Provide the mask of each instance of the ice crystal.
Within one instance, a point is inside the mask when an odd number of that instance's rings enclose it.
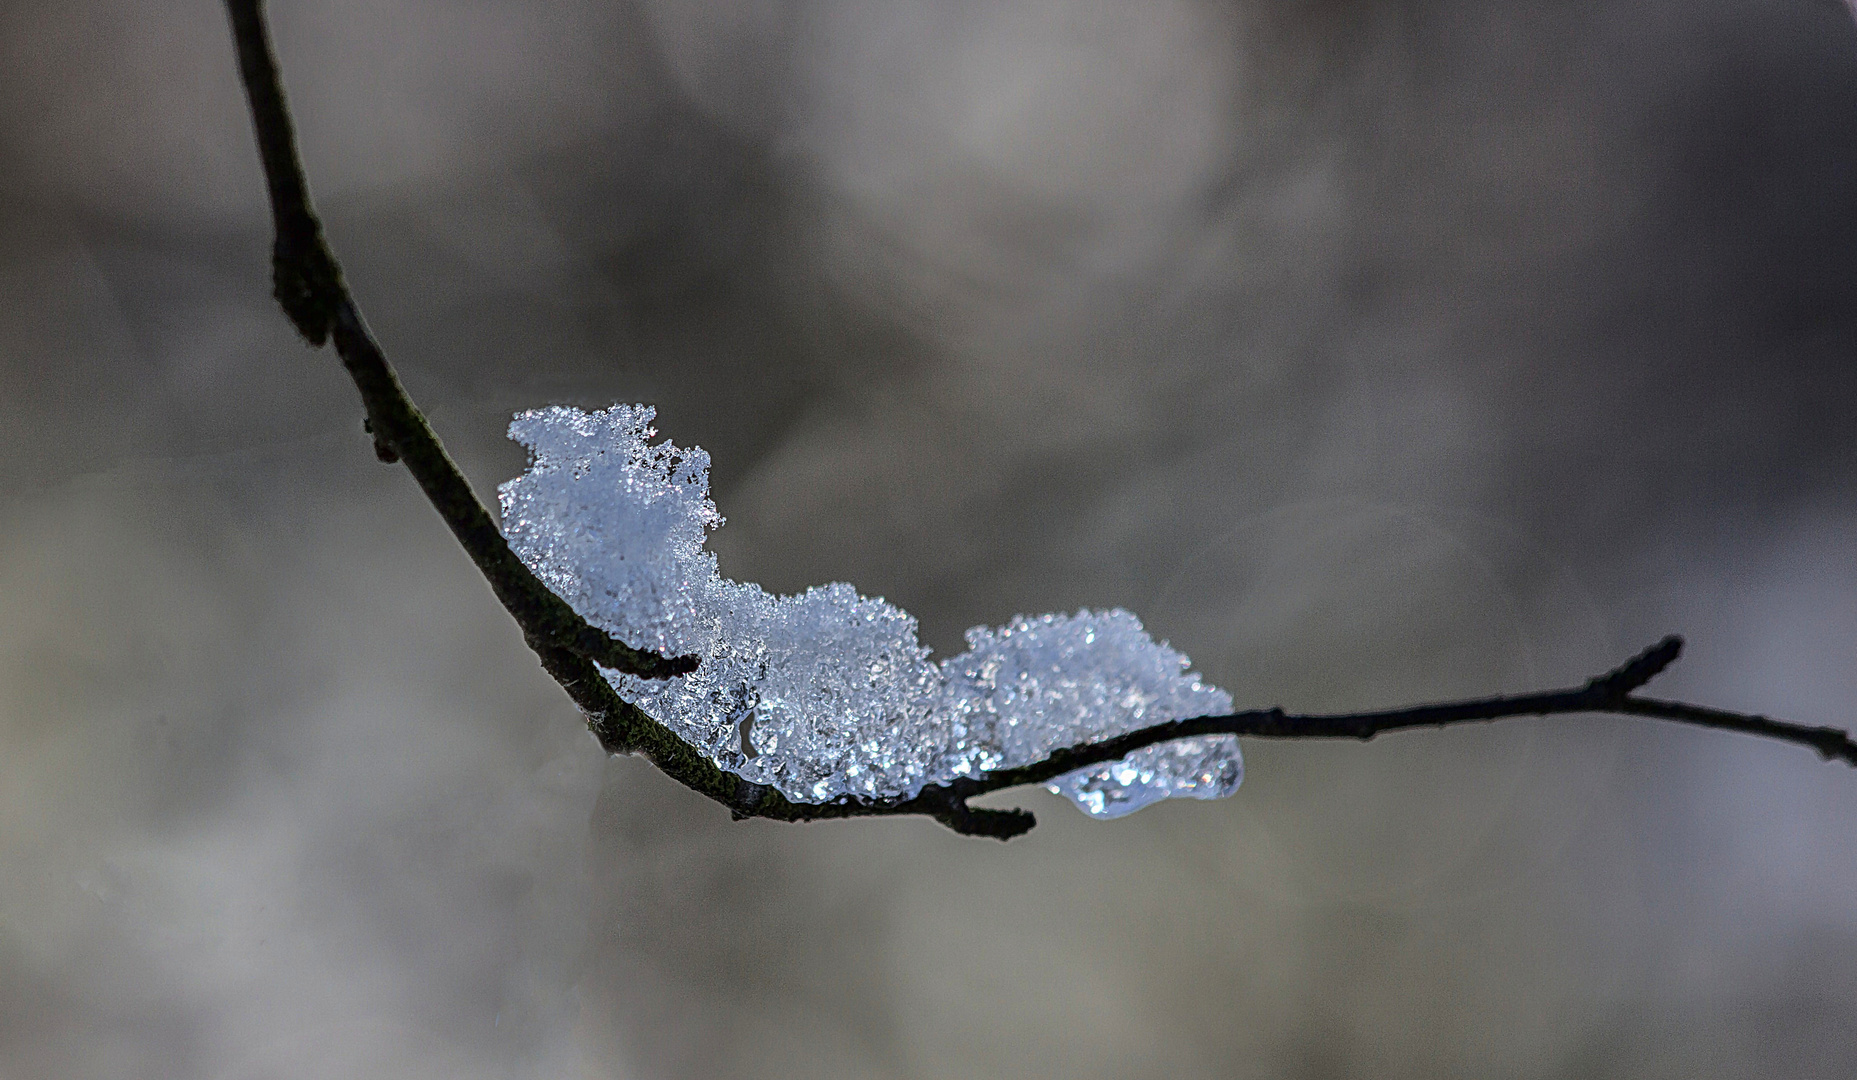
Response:
[[[665,680],[645,680],[605,670],[616,691],[708,755],[719,766],[801,802],[913,796],[925,786],[1036,762],[1056,749],[1117,735],[1166,720],[1231,711],[1231,697],[1190,673],[1187,657],[1148,636],[1135,616],[1123,610],[1017,618],[1006,627],[970,629],[967,652],[935,663],[918,640],[916,621],[903,610],[839,582],[785,597],[721,577],[705,539],[723,522],[708,494],[708,454],[653,440],[652,407],[620,405],[598,413],[556,406],[517,415],[509,435],[532,449],[531,469],[500,487],[504,531],[518,555],[585,619],[636,646],[703,658],[694,674]],[[1117,817],[1167,797],[1216,798],[1232,793],[1243,777],[1236,738],[1210,736],[1176,740],[1058,778],[1049,786],[1095,817]]]

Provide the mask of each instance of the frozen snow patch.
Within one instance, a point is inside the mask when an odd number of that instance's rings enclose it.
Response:
[[[1187,657],[1148,636],[1135,616],[1123,610],[1017,618],[1006,627],[968,630],[969,651],[936,663],[919,641],[913,616],[840,582],[784,597],[721,577],[705,539],[724,521],[709,498],[706,451],[653,442],[653,407],[619,405],[598,413],[556,406],[517,415],[509,433],[534,453],[530,470],[499,488],[504,530],[517,555],[589,622],[638,647],[702,656],[702,666],[686,677],[649,681],[605,670],[616,691],[707,754],[719,766],[803,802],[914,796],[925,786],[1036,762],[1055,750],[1179,718],[1231,712],[1231,697],[1192,674]],[[1217,798],[1233,793],[1242,779],[1242,760],[1235,736],[1179,739],[1058,778],[1049,786],[1095,817],[1117,817],[1167,797]]]

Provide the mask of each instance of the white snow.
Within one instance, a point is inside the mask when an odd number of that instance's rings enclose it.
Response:
[[[1231,696],[1193,675],[1186,657],[1148,636],[1135,616],[1121,609],[1029,618],[966,632],[970,651],[936,663],[919,641],[913,616],[840,582],[786,597],[721,577],[705,539],[723,520],[708,496],[708,454],[652,441],[653,407],[617,405],[600,413],[557,406],[518,414],[509,435],[533,450],[532,468],[500,488],[503,528],[517,555],[589,622],[636,646],[703,658],[694,674],[666,680],[643,680],[606,670],[615,689],[727,769],[801,802],[912,796],[928,785],[1036,762],[1057,748],[1091,742],[1171,719],[1231,712]],[[1117,817],[1167,797],[1216,798],[1233,793],[1243,777],[1236,738],[1210,735],[1153,746],[1113,762],[1060,777],[1050,786],[1096,817]]]

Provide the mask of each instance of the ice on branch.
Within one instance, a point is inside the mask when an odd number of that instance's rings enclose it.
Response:
[[[1187,658],[1148,635],[1134,616],[1122,610],[1016,619],[1006,627],[968,630],[969,651],[936,663],[919,641],[913,616],[840,582],[786,597],[721,577],[705,539],[723,520],[709,498],[706,451],[652,442],[654,409],[641,404],[592,413],[558,406],[519,414],[509,434],[532,450],[532,467],[500,488],[503,529],[517,554],[583,617],[635,646],[702,657],[694,674],[650,681],[606,670],[616,691],[707,754],[718,766],[804,802],[911,797],[928,785],[1036,762],[1056,749],[1100,740],[1167,720],[1232,711],[1230,695],[1191,674]],[[1177,739],[1058,779],[1050,786],[1096,817],[1117,817],[1167,797],[1215,798],[1231,794],[1242,780],[1242,761],[1235,737]]]

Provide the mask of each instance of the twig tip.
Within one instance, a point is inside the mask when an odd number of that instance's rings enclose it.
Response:
[[[1640,688],[1665,670],[1679,657],[1685,643],[1681,636],[1673,634],[1665,637],[1655,644],[1645,649],[1616,669],[1592,681],[1589,685],[1591,689],[1613,698],[1622,697]]]

